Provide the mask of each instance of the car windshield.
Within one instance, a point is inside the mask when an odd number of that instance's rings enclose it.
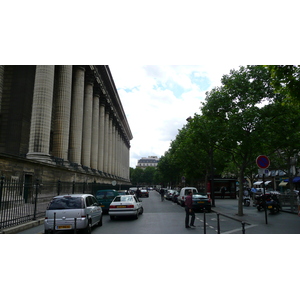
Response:
[[[132,202],[133,200],[131,196],[118,196],[112,201],[115,202]]]
[[[75,209],[79,209],[83,208],[83,202],[81,198],[82,197],[66,197],[62,198],[57,198],[52,200],[49,205],[48,210],[56,210]]]

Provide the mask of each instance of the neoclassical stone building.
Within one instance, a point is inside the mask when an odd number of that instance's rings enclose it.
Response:
[[[69,180],[92,179],[98,182],[110,182],[114,180],[129,184],[129,161],[130,141],[133,137],[114,83],[110,70],[108,66],[84,65],[64,65],[0,66],[0,176],[22,177],[26,175],[37,176],[43,180],[52,179]]]

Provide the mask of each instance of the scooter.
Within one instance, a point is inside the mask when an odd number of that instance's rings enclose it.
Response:
[[[243,200],[244,206],[250,206],[250,196],[248,191],[244,191]]]
[[[250,197],[248,196],[243,196],[244,207],[245,206],[250,206]]]

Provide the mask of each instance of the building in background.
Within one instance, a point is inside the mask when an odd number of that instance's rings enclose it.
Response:
[[[159,160],[160,159],[156,156],[148,156],[148,158],[144,157],[142,157],[139,161],[138,159],[137,167],[145,169],[147,167],[157,167]]]
[[[129,161],[130,141],[133,137],[114,82],[112,75],[108,66],[84,65],[29,65],[1,65],[0,70],[0,176],[31,182],[36,178],[43,182],[58,180],[72,182],[76,181],[107,183],[114,181],[121,183],[130,183],[129,174]]]

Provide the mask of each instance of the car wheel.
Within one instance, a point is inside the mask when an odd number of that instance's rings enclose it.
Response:
[[[88,221],[88,225],[87,226],[84,230],[84,233],[89,234],[91,234],[92,229],[92,225],[90,221]]]
[[[138,219],[139,215],[139,214],[138,210],[134,218],[137,219]]]
[[[143,214],[144,209],[143,208],[142,206],[140,209],[140,212],[138,213]]]

